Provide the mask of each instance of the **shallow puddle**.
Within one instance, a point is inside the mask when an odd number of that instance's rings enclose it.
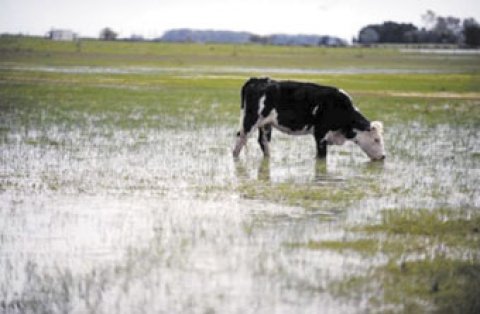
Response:
[[[1,134],[0,149],[0,279],[1,311],[10,313],[37,312],[112,313],[152,312],[235,313],[273,313],[315,312],[321,309],[323,313],[354,312],[368,308],[364,298],[348,300],[335,298],[328,292],[329,282],[366,271],[370,266],[386,263],[382,256],[366,259],[358,253],[311,249],[303,243],[349,238],[346,226],[379,220],[382,211],[394,208],[451,208],[460,210],[480,207],[480,130],[473,125],[457,126],[446,124],[430,127],[418,124],[386,126],[387,160],[373,163],[353,144],[332,148],[326,161],[315,161],[314,140],[310,137],[292,137],[273,132],[271,159],[264,160],[255,139],[251,139],[246,150],[237,162],[231,157],[234,129],[224,125],[174,129],[122,129],[111,126],[98,127],[93,123],[88,127],[11,127]]]

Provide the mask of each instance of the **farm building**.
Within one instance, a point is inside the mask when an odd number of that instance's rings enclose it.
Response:
[[[72,41],[76,39],[77,35],[73,32],[71,30],[53,29],[48,33],[48,37],[52,40],[63,41]]]

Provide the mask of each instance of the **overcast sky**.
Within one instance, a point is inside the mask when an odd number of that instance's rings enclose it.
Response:
[[[176,28],[190,28],[247,31],[265,35],[273,33],[301,34],[325,34],[339,36],[348,40],[357,35],[360,28],[368,24],[379,23],[388,20],[399,22],[410,22],[418,26],[423,26],[421,16],[429,9],[442,16],[449,15],[462,18],[473,17],[480,22],[480,0],[316,0],[210,0],[206,1],[182,0],[0,0],[0,33],[20,33],[34,35],[43,35],[53,28],[70,29],[82,36],[97,37],[101,28],[108,26],[115,30],[122,37],[129,37],[133,34],[139,34],[149,38],[161,36],[165,30]]]

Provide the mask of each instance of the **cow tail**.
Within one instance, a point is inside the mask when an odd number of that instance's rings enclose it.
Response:
[[[246,84],[242,87],[241,92],[241,109],[244,109],[245,103],[244,104],[245,100],[245,94]]]
[[[247,83],[242,87],[241,92],[241,109],[239,122],[239,126],[238,128],[239,132],[242,132],[244,128],[243,127],[243,121],[245,117],[245,113],[246,107],[245,100],[246,94],[245,96],[246,90],[245,92]]]

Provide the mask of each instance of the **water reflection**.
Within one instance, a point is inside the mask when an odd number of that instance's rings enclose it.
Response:
[[[376,161],[372,161],[370,160],[362,164],[359,164],[359,167],[362,167],[366,173],[378,175],[381,175],[385,170],[388,166],[386,164],[389,162],[386,160]]]
[[[241,182],[246,180],[250,178],[247,168],[241,160],[234,160],[234,167],[235,175],[238,181]]]
[[[235,175],[238,181],[239,182],[244,183],[255,178],[259,182],[267,183],[271,182],[271,178],[270,174],[271,168],[271,162],[269,158],[263,158],[259,160],[234,160],[235,171]],[[256,172],[252,171],[256,165],[257,167]]]
[[[285,160],[272,160],[272,158],[247,158],[243,160],[239,159],[234,160],[234,171],[236,179],[240,182],[245,182],[249,180],[254,180],[265,183],[285,183],[289,182],[303,185],[314,184],[321,185],[338,182],[343,182],[347,179],[334,170],[329,171],[329,165],[326,159],[308,158],[303,161]]]
[[[270,173],[271,171],[270,166],[271,168],[270,158],[264,158],[260,163],[259,167],[258,168],[257,177],[259,181],[268,182],[272,181],[271,180],[271,178]]]
[[[271,312],[280,307],[293,311],[321,308],[327,312],[342,309],[346,311],[352,310],[352,305],[335,301],[325,290],[326,280],[344,272],[347,264],[355,271],[355,257],[345,258],[338,254],[325,254],[286,247],[285,243],[326,233],[317,223],[288,219],[297,209],[271,204],[259,204],[253,201],[231,201],[171,200],[151,198],[137,205],[134,198],[128,198],[134,213],[145,215],[150,224],[124,229],[127,235],[136,235],[144,239],[130,246],[124,247],[112,244],[111,250],[121,252],[121,257],[111,260],[111,254],[98,259],[86,251],[75,251],[63,256],[58,256],[52,261],[50,257],[28,256],[3,256],[3,260],[11,260],[14,277],[2,283],[3,292],[9,282],[7,293],[3,297],[2,309],[8,313],[82,313],[87,312],[102,313],[161,312],[166,310],[173,313],[194,312],[203,313],[212,309],[221,312]],[[284,216],[282,220],[269,220],[268,216]],[[78,265],[71,265],[71,259],[82,259]],[[55,222],[53,231],[62,229],[61,224]],[[114,205],[105,200],[104,206],[109,207]],[[299,258],[306,259],[307,263],[298,263]],[[264,215],[252,214],[260,210]],[[133,217],[125,217],[125,224]]]

